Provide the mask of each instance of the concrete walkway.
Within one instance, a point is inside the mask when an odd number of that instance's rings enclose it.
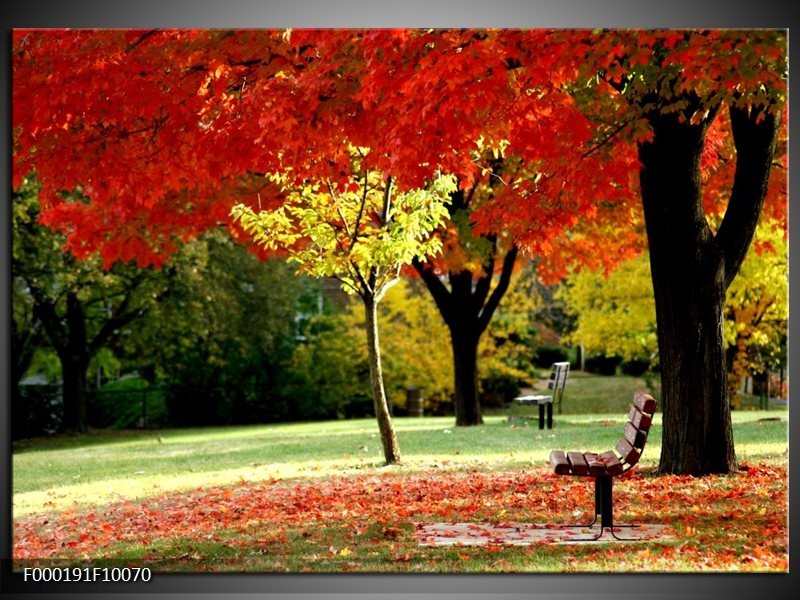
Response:
[[[600,533],[599,525],[592,528],[584,527],[547,524],[517,523],[417,523],[415,533],[420,546],[447,546],[502,545],[519,546],[539,544],[565,544],[586,542],[591,540]],[[616,543],[639,542],[667,542],[676,540],[666,525],[658,524],[641,524],[633,526],[614,527],[614,533],[621,538],[629,538],[622,542],[613,537],[608,527],[599,541]]]

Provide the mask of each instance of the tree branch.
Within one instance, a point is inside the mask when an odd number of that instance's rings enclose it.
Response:
[[[384,196],[382,212],[381,218],[382,222],[382,225],[386,225],[390,221],[391,215],[391,202],[392,182],[393,184],[392,175],[388,176],[386,186],[384,192]]]
[[[509,288],[511,276],[518,254],[518,248],[515,243],[504,258],[500,279],[484,307],[480,315],[478,323],[480,332],[484,331],[488,325],[503,296]]]
[[[494,235],[488,235],[484,238],[492,244],[491,252],[484,264],[484,274],[477,282],[472,297],[478,313],[482,308],[490,290],[494,272],[495,261],[497,254],[497,237]]]
[[[446,321],[450,318],[452,297],[451,293],[440,279],[431,268],[417,258],[413,258],[412,264],[430,292],[442,315]]]
[[[731,106],[729,110],[733,136],[737,154],[735,174],[730,200],[724,217],[716,235],[715,242],[723,253],[725,264],[725,286],[729,286],[738,272],[753,238],[766,194],[770,170],[776,145],[778,125],[780,114],[772,113],[762,106],[754,107],[739,107]]]
[[[337,196],[329,180],[325,182],[336,207],[337,212],[339,216],[342,220],[346,234],[351,240],[351,248],[352,246],[353,236],[348,223],[339,205]]]

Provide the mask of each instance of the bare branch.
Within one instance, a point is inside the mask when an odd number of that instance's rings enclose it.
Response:
[[[336,207],[337,212],[342,220],[346,234],[351,239],[351,243],[354,238],[353,234],[341,209],[339,205],[338,198],[329,180],[325,182]],[[352,248],[352,242],[351,245]]]
[[[392,175],[388,176],[386,186],[384,192],[384,196],[382,213],[381,217],[382,225],[387,225],[391,217],[391,196],[393,180],[392,179]]]

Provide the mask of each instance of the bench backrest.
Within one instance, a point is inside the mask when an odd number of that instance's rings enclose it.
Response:
[[[634,396],[634,400],[629,413],[628,421],[625,426],[623,437],[616,446],[616,451],[619,455],[624,470],[628,470],[638,463],[646,442],[656,408],[656,400],[650,395],[645,392],[639,391]]]
[[[558,406],[559,414],[561,410],[561,405],[568,376],[570,364],[569,362],[557,362],[552,365],[550,377],[549,378],[547,388],[553,390],[553,402]]]
[[[568,362],[557,362],[552,365],[547,387],[549,389],[556,390],[563,389],[565,387],[568,375],[570,363]]]

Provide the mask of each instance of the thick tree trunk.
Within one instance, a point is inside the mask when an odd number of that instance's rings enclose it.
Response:
[[[401,460],[400,451],[392,421],[385,392],[380,355],[377,310],[377,303],[374,297],[370,295],[362,296],[365,308],[366,327],[368,346],[368,355],[370,378],[373,395],[374,407],[384,452],[384,456],[387,464],[398,464]]]
[[[86,413],[86,362],[72,353],[67,356],[59,354],[62,370],[62,382],[63,414],[60,431],[85,432],[87,428]]]
[[[456,426],[469,426],[483,423],[478,393],[477,356],[480,334],[473,331],[468,322],[463,327],[450,329],[454,366],[455,394],[454,398]]]
[[[737,468],[731,420],[722,330],[722,316],[725,291],[720,273],[699,273],[687,267],[687,274],[681,277],[666,273],[663,267],[655,267],[659,260],[651,260],[653,265],[656,306],[662,389],[663,432],[660,468],[661,472],[698,474],[731,472]]]
[[[725,292],[736,273],[752,238],[766,187],[770,162],[763,158],[774,149],[774,119],[764,119],[771,122],[772,136],[748,136],[743,133],[742,113],[732,111],[735,139],[738,119],[737,172],[728,212],[716,235],[709,228],[702,206],[699,162],[708,123],[692,124],[674,114],[656,114],[649,116],[654,135],[651,141],[640,145],[639,154],[642,164],[640,181],[647,230],[655,300],[662,387],[663,438],[660,471],[664,473],[689,474],[727,473],[737,469],[728,396],[725,355],[722,331]],[[739,150],[746,137],[746,144],[764,144],[757,161],[752,161],[752,149]],[[741,169],[748,170],[746,179],[762,180],[760,184],[742,180]],[[754,114],[747,126],[756,127]]]
[[[62,369],[62,378],[63,416],[61,426],[62,431],[85,432],[87,427],[86,414],[86,373],[90,359],[88,347],[85,317],[82,305],[76,294],[69,292],[67,296],[66,322],[67,326],[66,345],[57,349]]]

